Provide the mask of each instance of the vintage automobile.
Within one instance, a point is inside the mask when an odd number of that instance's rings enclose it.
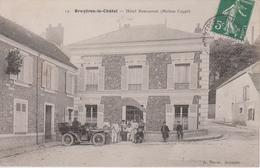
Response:
[[[96,129],[91,127],[85,126],[87,125],[80,126],[80,128],[76,130],[76,129],[69,125],[69,123],[65,122],[63,123],[58,123],[58,129],[62,136],[62,144],[66,146],[69,146],[75,144],[84,144],[103,145],[109,143],[110,137],[110,130],[100,129]]]

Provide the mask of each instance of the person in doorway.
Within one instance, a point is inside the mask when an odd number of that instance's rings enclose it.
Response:
[[[183,138],[183,128],[179,120],[177,123],[176,131],[177,131],[178,140],[182,140]]]
[[[169,130],[168,126],[167,126],[165,121],[164,120],[163,125],[161,128],[161,131],[164,142],[167,142],[167,140],[169,136]]]

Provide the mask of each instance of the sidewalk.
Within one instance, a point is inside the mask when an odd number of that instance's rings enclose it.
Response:
[[[16,155],[17,155],[30,152],[38,150],[42,150],[43,149],[52,147],[56,146],[61,145],[61,142],[57,142],[57,141],[55,142],[50,142],[42,144],[37,145],[27,146],[16,148],[1,150],[0,151],[0,159],[13,156]]]

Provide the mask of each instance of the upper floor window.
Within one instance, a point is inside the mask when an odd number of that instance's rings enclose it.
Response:
[[[66,74],[66,93],[70,94],[74,94],[74,89],[75,85],[74,80],[75,82],[75,76],[72,74],[68,72]]]
[[[141,90],[143,82],[143,70],[141,65],[131,65],[133,66],[129,66],[128,73],[128,90]]]
[[[176,64],[175,67],[175,89],[188,89],[190,84],[190,64]]]
[[[98,67],[86,67],[85,80],[85,87],[87,91],[90,90],[97,90],[98,88]]]
[[[254,121],[255,119],[255,109],[253,108],[249,108],[248,111],[248,120],[250,120]]]
[[[24,57],[23,55],[22,65],[20,69],[20,73],[19,71],[18,75],[13,76],[12,78],[20,82],[28,84],[32,84],[33,82],[33,58],[31,56],[27,55],[25,55]]]
[[[243,99],[244,101],[249,100],[249,86],[244,86],[243,89]]]
[[[42,87],[50,90],[58,90],[58,77],[59,79],[58,71],[58,67],[55,66],[55,65],[47,63],[48,62],[43,62],[42,67]]]

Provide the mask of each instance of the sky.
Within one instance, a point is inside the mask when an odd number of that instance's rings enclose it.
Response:
[[[193,32],[197,24],[203,25],[207,20],[216,14],[220,0],[108,0],[43,0],[0,0],[0,15],[9,19],[39,35],[43,35],[47,27],[51,24],[55,26],[60,23],[64,28],[64,45],[70,44],[102,34],[113,31],[118,30],[119,26],[118,19],[123,24],[128,22],[131,26],[136,25],[142,25],[167,24],[167,27],[173,28],[189,32]],[[251,38],[252,25],[254,25],[254,40],[259,35],[260,29],[260,0],[256,0],[255,7],[250,22],[247,34],[247,37],[250,42]],[[82,10],[111,9],[120,11],[117,13],[74,13],[75,9]],[[140,13],[138,11],[139,10],[158,10],[159,13]],[[175,13],[160,13],[160,11],[163,10],[175,10]],[[126,13],[126,10],[136,10],[136,13]]]

